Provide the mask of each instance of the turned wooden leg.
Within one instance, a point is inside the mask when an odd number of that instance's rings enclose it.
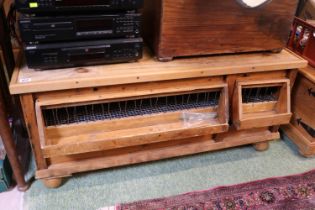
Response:
[[[265,151],[269,149],[269,142],[261,142],[259,143],[253,144],[254,147],[256,151]]]
[[[24,176],[24,172],[20,161],[18,157],[18,152],[17,154],[16,146],[12,132],[8,122],[7,116],[8,116],[2,92],[0,90],[0,136],[2,137],[3,143],[4,146],[7,153],[8,159],[11,165],[16,182],[17,182],[18,190],[22,191],[26,191],[29,187],[29,184],[25,182]]]
[[[42,180],[44,184],[47,188],[57,188],[61,186],[62,184],[63,179],[61,178],[55,178],[51,179],[44,179]]]

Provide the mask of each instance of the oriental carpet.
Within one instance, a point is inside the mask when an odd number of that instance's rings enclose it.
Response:
[[[311,210],[315,209],[315,170],[303,174],[292,176],[276,178],[273,178],[236,185],[216,188],[204,191],[194,192],[172,197],[150,200],[118,205],[114,210],[252,210],[292,210]]]

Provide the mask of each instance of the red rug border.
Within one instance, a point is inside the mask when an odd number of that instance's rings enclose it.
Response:
[[[292,179],[297,178],[304,176],[306,176],[314,173],[314,177],[315,175],[315,169],[313,169],[306,172],[293,174],[292,175],[282,176],[277,176],[266,178],[248,182],[244,182],[239,184],[231,185],[224,185],[211,188],[205,190],[201,190],[193,191],[176,195],[165,197],[158,198],[154,199],[150,199],[132,202],[128,202],[131,203],[135,203],[133,204],[139,203],[145,201],[158,201],[162,199],[165,199],[180,196],[187,196],[192,195],[198,193],[203,193],[209,191],[222,190],[233,187],[234,188],[242,188],[246,186],[256,184],[262,182],[264,183],[270,181],[278,181],[276,182],[284,181],[288,179]],[[122,203],[114,206],[115,210],[120,210],[123,203]]]

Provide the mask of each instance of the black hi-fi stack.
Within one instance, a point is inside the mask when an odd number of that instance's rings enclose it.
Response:
[[[82,66],[136,61],[142,57],[143,41],[140,34],[141,16],[137,11],[143,4],[143,0],[15,0],[16,6],[21,15],[19,22],[21,35],[22,39],[25,44],[25,55],[28,67],[41,70]]]

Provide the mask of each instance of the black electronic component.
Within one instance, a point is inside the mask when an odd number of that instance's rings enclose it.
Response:
[[[140,21],[141,15],[137,13],[133,14],[115,14],[91,15],[69,16],[56,16],[34,17],[22,16],[19,21],[22,40],[29,43],[32,42],[50,42],[74,40],[92,39],[123,38],[132,38],[140,36]]]
[[[20,12],[27,13],[35,13],[58,12],[62,12],[83,11],[102,11],[125,10],[135,10],[141,8],[143,4],[143,0],[15,0],[16,7]]]

